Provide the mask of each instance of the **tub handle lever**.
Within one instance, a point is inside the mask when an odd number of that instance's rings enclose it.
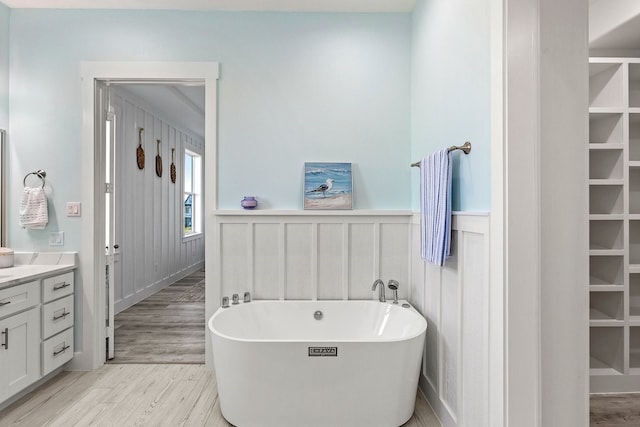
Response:
[[[229,298],[228,296],[224,296],[222,299],[222,308],[228,308],[229,306]]]
[[[246,303],[252,302],[251,301],[251,296],[250,292],[246,291],[244,294],[244,297],[243,302]]]
[[[388,286],[391,291],[392,289],[393,295],[393,302],[394,304],[398,304],[398,292],[399,282],[395,280],[391,279],[390,281],[389,279]]]
[[[237,293],[232,295],[232,304],[235,305],[239,304],[239,295]]]

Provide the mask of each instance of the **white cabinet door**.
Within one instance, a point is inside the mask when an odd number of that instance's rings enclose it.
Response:
[[[40,307],[38,306],[25,312],[0,320],[0,402],[36,381],[40,376],[41,357],[40,352]]]

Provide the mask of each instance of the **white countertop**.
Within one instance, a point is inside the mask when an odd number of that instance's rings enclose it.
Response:
[[[0,268],[0,289],[12,286],[17,284],[39,279],[59,273],[70,271],[77,267],[77,253],[65,252],[67,253],[15,253],[15,266],[7,268]]]

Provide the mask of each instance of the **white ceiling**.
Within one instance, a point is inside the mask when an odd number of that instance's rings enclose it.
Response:
[[[411,12],[415,5],[415,0],[0,0],[10,8],[43,8],[72,9],[162,9],[185,10],[216,10],[239,11],[262,11],[337,12]]]
[[[156,84],[118,84],[117,89],[131,95],[146,104],[160,117],[169,121],[180,129],[188,131],[204,140],[205,122],[205,86]]]

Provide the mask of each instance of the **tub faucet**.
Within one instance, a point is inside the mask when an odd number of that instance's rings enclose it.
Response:
[[[379,279],[378,279],[373,283],[372,287],[372,291],[376,291],[376,286],[378,286],[379,296],[379,301],[382,302],[386,302],[385,293],[385,285],[383,281]]]
[[[239,295],[237,293],[232,295],[232,304],[235,305],[239,304]]]
[[[390,281],[389,279],[388,285],[389,289],[391,289],[393,293],[393,302],[394,304],[398,304],[398,292],[399,282],[395,280],[391,279]]]
[[[224,296],[222,299],[222,308],[228,308],[229,306],[229,298],[228,296]]]
[[[243,302],[246,303],[252,302],[251,301],[251,296],[250,292],[246,291],[244,294]]]

